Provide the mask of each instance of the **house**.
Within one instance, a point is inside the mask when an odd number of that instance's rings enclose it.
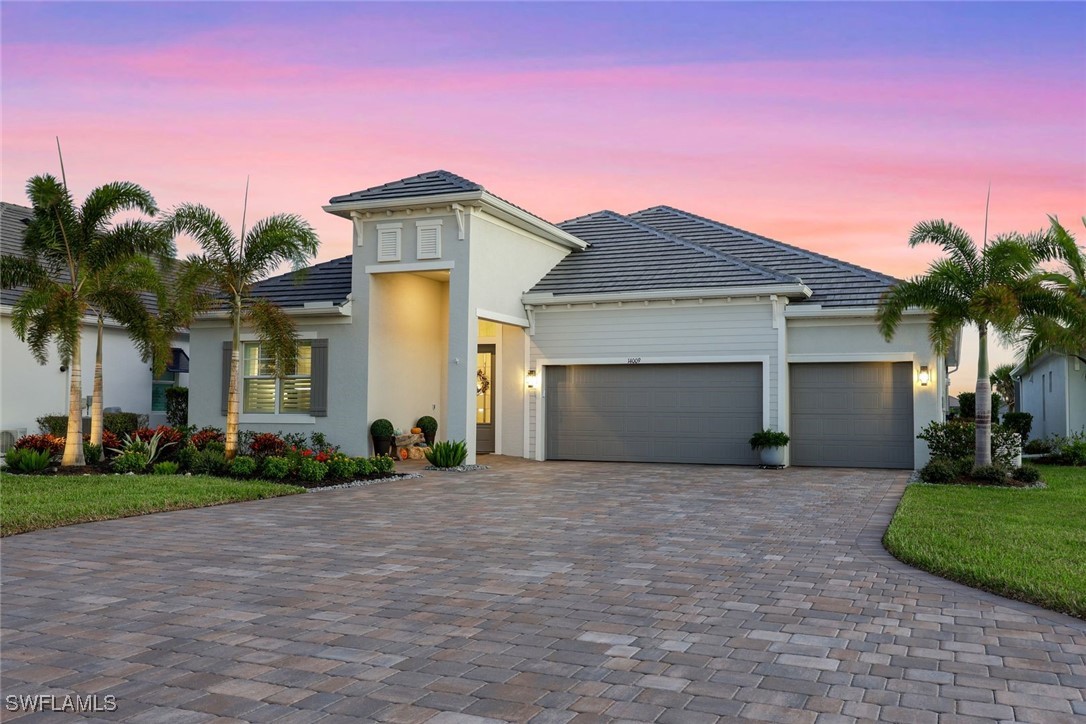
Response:
[[[926,444],[914,437],[929,421],[945,419],[947,362],[931,350],[925,313],[908,313],[892,343],[884,342],[873,321],[877,301],[895,279],[664,205],[625,215],[605,210],[555,225],[453,173],[436,171],[334,197],[323,210],[351,222],[353,255],[313,266],[303,282],[286,274],[255,285],[254,293],[278,302],[295,318],[302,341],[297,375],[279,380],[267,374],[258,339],[244,334],[241,428],[262,431],[320,432],[355,455],[369,450],[368,424],[381,417],[406,430],[423,414],[438,419],[440,439],[466,440],[471,454],[497,453],[530,458],[755,465],[757,458],[747,442],[753,432],[768,427],[791,433],[791,465],[915,468],[927,460]],[[194,324],[190,413],[195,423],[224,425],[230,342],[229,320],[219,313]]]
[[[66,415],[68,408],[69,374],[54,348],[46,365],[40,365],[32,356],[28,346],[17,337],[12,326],[12,310],[23,291],[0,289],[0,426],[5,450],[19,435],[39,432],[36,420],[43,415]],[[107,319],[103,336],[103,407],[148,415],[150,425],[165,424],[165,388],[177,385],[186,385],[188,380],[188,334],[179,335],[173,342],[174,354],[164,375],[156,378],[121,326]],[[0,251],[4,256],[21,255],[25,222],[33,216],[30,208],[0,201]],[[87,316],[84,323],[82,337],[83,392],[88,415],[93,385],[93,376],[96,347],[96,318]],[[144,300],[153,308],[155,299],[149,295]]]
[[[1073,433],[1086,433],[1086,348],[1079,355],[1068,355],[1051,352],[1044,353],[1030,365],[1020,364],[1011,372],[1015,385],[1016,407],[1018,411],[1030,413],[1033,417],[1030,438],[1039,439],[1054,435],[1067,436]]]

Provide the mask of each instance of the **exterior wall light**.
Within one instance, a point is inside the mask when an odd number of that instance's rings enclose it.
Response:
[[[931,375],[928,366],[922,365],[919,370],[918,377],[918,381],[921,386],[928,386],[931,380]]]
[[[529,390],[534,390],[538,389],[539,382],[539,378],[536,370],[528,370],[526,377],[526,385]]]

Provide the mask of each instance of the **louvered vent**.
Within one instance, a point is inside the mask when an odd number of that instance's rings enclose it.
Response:
[[[419,260],[430,259],[439,259],[441,256],[440,226],[434,225],[428,225],[424,226],[420,225],[417,229],[417,257]]]
[[[401,229],[398,224],[396,227],[383,227],[379,226],[377,230],[377,258],[378,262],[384,262],[399,261],[401,258]]]

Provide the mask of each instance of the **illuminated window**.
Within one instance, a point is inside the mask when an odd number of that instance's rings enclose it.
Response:
[[[242,409],[244,413],[277,414],[309,414],[310,407],[312,347],[310,342],[302,341],[298,343],[298,355],[294,364],[288,366],[286,375],[280,379],[275,376],[274,362],[260,343],[244,343],[243,370],[243,402]]]

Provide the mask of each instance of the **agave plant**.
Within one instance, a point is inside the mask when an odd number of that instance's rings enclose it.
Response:
[[[424,452],[426,458],[431,465],[437,468],[453,468],[462,465],[467,457],[467,447],[465,441],[443,441],[435,444]]]
[[[123,439],[119,448],[110,448],[111,451],[118,455],[129,454],[137,454],[145,457],[145,467],[153,464],[164,450],[176,442],[163,440],[163,431],[158,429],[146,442],[134,433],[126,434]]]

